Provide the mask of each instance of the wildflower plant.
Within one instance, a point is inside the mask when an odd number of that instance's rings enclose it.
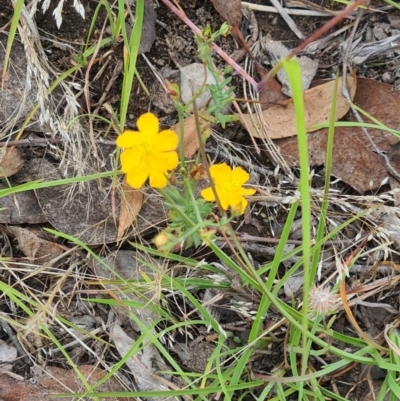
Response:
[[[137,121],[137,131],[129,130],[124,131],[117,139],[117,146],[123,149],[120,158],[122,172],[126,174],[126,182],[135,189],[140,189],[149,179],[149,186],[160,190],[165,199],[165,205],[169,211],[168,216],[170,222],[162,237],[169,240],[162,242],[158,236],[155,243],[168,252],[184,243],[186,248],[193,245],[197,247],[202,243],[211,241],[215,232],[215,224],[205,219],[210,215],[213,206],[210,202],[217,202],[217,197],[223,210],[231,209],[234,215],[244,214],[247,204],[245,197],[255,194],[255,189],[246,189],[242,187],[249,180],[249,174],[240,167],[232,169],[225,163],[210,166],[210,175],[213,182],[211,186],[201,191],[201,197],[195,198],[195,186],[197,174],[193,174],[186,166],[187,162],[182,159],[180,172],[183,180],[167,187],[170,174],[179,164],[177,149],[179,136],[173,130],[163,130],[159,132],[159,121],[153,113],[144,113]]]
[[[117,146],[123,149],[120,158],[122,172],[126,174],[126,182],[135,189],[141,188],[148,179],[150,187],[160,190],[165,200],[165,205],[168,210],[169,223],[167,228],[157,236],[154,242],[159,249],[168,252],[182,247],[199,246],[203,243],[211,243],[217,230],[230,221],[225,215],[219,224],[207,219],[214,206],[209,202],[217,203],[223,211],[231,210],[233,217],[243,214],[247,205],[246,196],[254,195],[255,189],[247,189],[242,186],[250,179],[248,173],[240,167],[232,168],[225,163],[210,166],[209,170],[210,186],[201,191],[201,196],[195,196],[196,176],[184,158],[183,137],[183,119],[191,107],[192,102],[195,108],[195,98],[205,90],[209,88],[212,100],[205,110],[198,112],[206,123],[206,128],[198,123],[199,141],[202,147],[210,135],[209,122],[219,123],[223,128],[227,122],[235,120],[235,116],[226,115],[227,106],[233,101],[233,88],[228,86],[232,77],[221,77],[221,73],[215,69],[212,61],[210,43],[219,36],[229,34],[229,26],[224,23],[219,31],[212,33],[209,25],[204,29],[201,36],[196,37],[200,58],[216,80],[215,84],[200,88],[188,105],[183,104],[180,99],[180,90],[177,84],[166,82],[166,86],[177,110],[180,123],[179,137],[173,130],[159,130],[159,120],[153,113],[145,113],[138,118],[136,131],[126,130],[116,139]],[[172,174],[179,164],[179,169],[174,176],[174,185],[168,185]]]

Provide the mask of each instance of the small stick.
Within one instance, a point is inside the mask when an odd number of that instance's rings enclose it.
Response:
[[[50,139],[38,138],[28,137],[27,139],[13,140],[2,142],[0,142],[0,148],[3,147],[17,146],[24,147],[30,146],[34,147],[41,146],[47,146],[53,144],[62,143],[67,141],[61,138],[48,138]],[[94,142],[101,145],[115,146],[115,141],[105,140],[99,139]]]
[[[357,0],[349,6],[339,13],[329,21],[316,31],[304,40],[300,45],[293,49],[286,59],[289,60],[298,54],[308,45],[316,40],[332,28],[341,21],[354,10],[359,6],[363,4],[367,0]],[[280,67],[279,62],[268,74],[264,76],[257,86],[256,90],[261,91],[265,86],[267,81],[275,75]]]

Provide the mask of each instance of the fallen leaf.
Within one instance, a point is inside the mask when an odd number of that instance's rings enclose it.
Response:
[[[284,286],[284,290],[286,297],[291,297],[295,294],[300,290],[304,283],[304,276],[302,275],[295,275],[290,277],[285,281]]]
[[[224,20],[232,27],[231,32],[232,36],[241,43],[243,47],[249,55],[251,59],[254,59],[248,44],[244,38],[240,28],[242,20],[241,0],[228,0],[230,1],[222,0],[211,0],[215,8]]]
[[[275,78],[271,78],[266,81],[266,83],[263,87],[259,93],[259,100],[261,104],[261,109],[265,110],[274,106],[274,104],[283,102],[289,98],[284,94],[282,92],[282,86]],[[266,70],[257,63],[256,62],[255,66],[260,77],[260,80],[269,73]]]
[[[388,175],[386,167],[378,155],[372,152],[372,148],[361,128],[351,127],[340,127],[335,129],[332,174],[351,186],[360,193],[378,188]],[[357,84],[357,92],[354,99],[354,103],[369,114],[390,128],[398,130],[398,115],[400,108],[400,96],[398,92],[393,90],[392,86],[372,79],[359,78]],[[310,166],[323,165],[326,159],[327,130],[325,129],[308,134],[309,161]],[[273,142],[280,148],[281,155],[290,166],[298,166],[298,151],[297,138],[284,138]],[[369,134],[379,149],[384,152],[390,152],[395,144],[399,143],[399,138],[387,132],[373,129],[368,129]],[[392,158],[391,164],[399,171],[400,165],[396,158]],[[365,116],[364,122],[370,122]]]
[[[139,391],[167,391],[166,380],[170,380],[162,377],[158,372],[164,370],[169,370],[154,343],[149,342],[146,347],[145,347],[134,355],[126,359],[125,363],[133,375]],[[111,337],[119,354],[123,357],[130,352],[135,343],[134,339],[127,335],[125,331],[117,324],[113,324],[110,331]],[[150,398],[153,401],[160,401],[165,400],[165,397],[160,397],[154,396]],[[181,398],[174,396],[166,397],[172,401],[177,401]]]
[[[104,287],[113,292],[118,294],[119,288],[118,284],[113,284],[116,277],[137,282],[145,275],[151,279],[156,279],[157,272],[147,266],[157,266],[157,261],[149,255],[135,250],[118,250],[101,259],[105,264],[99,260],[91,259],[92,266],[96,274],[101,280],[106,279],[103,283]],[[159,317],[152,306],[158,297],[155,291],[149,289],[144,296],[133,292],[128,293],[123,296],[134,304],[142,306],[132,306],[128,309],[124,306],[115,306],[115,312],[121,321],[126,322],[136,331],[140,331],[140,326],[129,318],[131,312],[140,317],[141,321],[147,322],[149,326],[156,321]]]
[[[318,69],[319,61],[315,59],[312,59],[306,56],[297,56],[293,58],[296,59],[300,65],[301,69],[302,88],[304,92],[309,89],[311,84]],[[263,42],[263,46],[268,53],[273,66],[275,66],[282,59],[288,56],[291,51],[279,41],[273,41],[268,34]],[[281,68],[277,73],[277,77],[283,87],[282,90],[285,95],[292,97],[292,94],[288,77],[285,69]]]
[[[6,343],[4,340],[0,339],[0,364],[3,364],[13,362],[17,359],[18,356],[16,348]]]
[[[240,26],[242,19],[241,4],[241,0],[228,0],[230,1],[222,0],[211,0],[214,6],[214,7],[221,16],[229,25],[234,26]]]
[[[0,178],[9,177],[17,173],[21,169],[24,164],[24,160],[22,157],[21,151],[17,147],[7,148],[0,161]]]
[[[267,109],[262,112],[263,122],[263,127],[255,114],[245,114],[239,116],[244,127],[248,129],[251,136],[257,138],[264,138],[264,132],[272,139],[276,139],[297,136],[296,120],[293,99],[289,99],[279,104]],[[332,95],[335,81],[330,81],[304,92],[305,119],[308,132],[316,131],[316,128],[311,128],[317,124],[328,122],[332,100]],[[343,117],[349,109],[349,105],[345,98],[339,93],[337,97],[337,102],[335,119],[336,121]],[[356,79],[348,75],[347,84],[352,100],[356,91]],[[342,85],[342,79],[339,78],[339,89]]]
[[[19,247],[23,254],[31,261],[37,263],[46,263],[63,254],[65,250],[62,246],[56,243],[45,240],[39,237],[33,232],[27,229],[18,227],[9,227],[8,229],[16,238],[18,242]]]
[[[159,192],[151,188],[147,188],[145,192],[144,197],[143,205],[137,217],[136,229],[138,234],[144,233],[149,230],[154,230],[154,228],[166,223],[167,219],[167,211],[165,207],[165,201]]]
[[[186,105],[200,89],[204,87],[204,85],[215,84],[216,82],[214,77],[211,73],[203,64],[199,63],[193,63],[181,68],[180,80],[181,80],[180,88],[181,92],[181,99]],[[196,105],[198,109],[202,109],[211,99],[211,95],[209,90],[205,89],[200,95],[196,97]]]
[[[120,191],[121,201],[119,216],[119,223],[117,237],[117,243],[121,240],[125,232],[131,225],[135,220],[142,206],[144,196],[142,191],[131,188],[124,179],[122,186],[122,190]]]
[[[78,186],[68,185],[38,189],[35,193],[42,211],[47,220],[55,229],[77,238],[89,245],[95,245],[115,242],[117,237],[117,227],[113,219],[111,194],[108,189],[111,184],[111,179],[100,179],[85,183],[84,190],[79,191]],[[42,179],[47,182],[61,179],[61,175],[56,166],[45,159],[33,159],[28,161],[17,175],[19,181],[28,182],[35,179]],[[119,193],[115,193],[115,205],[120,203]],[[110,154],[116,147],[109,146]],[[106,147],[103,148],[106,156]]]
[[[27,65],[26,50],[22,44],[14,39],[10,54],[9,68],[0,88],[0,138],[3,138],[10,133],[13,127],[23,121],[35,105],[37,103],[38,89],[35,79],[31,79]],[[7,53],[5,50],[7,48],[8,36],[3,30],[0,34],[0,71],[3,71]],[[38,124],[34,124],[35,130],[42,131],[46,129]],[[1,8],[3,13],[5,10],[5,2],[1,1]]]
[[[185,158],[190,158],[197,152],[199,148],[199,144],[194,115],[191,115],[184,120],[184,154]],[[170,128],[175,131],[179,136],[179,122]]]
[[[0,224],[34,224],[45,223],[48,221],[43,214],[36,197],[33,191],[26,191],[11,195],[0,197]],[[12,177],[8,180],[12,187],[19,184]],[[9,187],[4,184],[0,183],[0,190]]]

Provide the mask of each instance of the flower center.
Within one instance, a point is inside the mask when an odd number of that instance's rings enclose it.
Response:
[[[142,144],[141,143],[144,152],[148,152],[153,146],[153,141],[149,138],[144,138]]]

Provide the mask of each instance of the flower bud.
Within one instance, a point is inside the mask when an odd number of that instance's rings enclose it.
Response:
[[[171,98],[172,100],[177,102],[180,101],[180,95],[181,97],[179,85],[170,81],[167,79],[165,79],[164,82],[166,88],[168,92],[168,94]]]
[[[169,240],[169,239],[168,235],[164,232],[160,232],[153,240],[153,241],[155,245],[158,249],[168,244]]]

